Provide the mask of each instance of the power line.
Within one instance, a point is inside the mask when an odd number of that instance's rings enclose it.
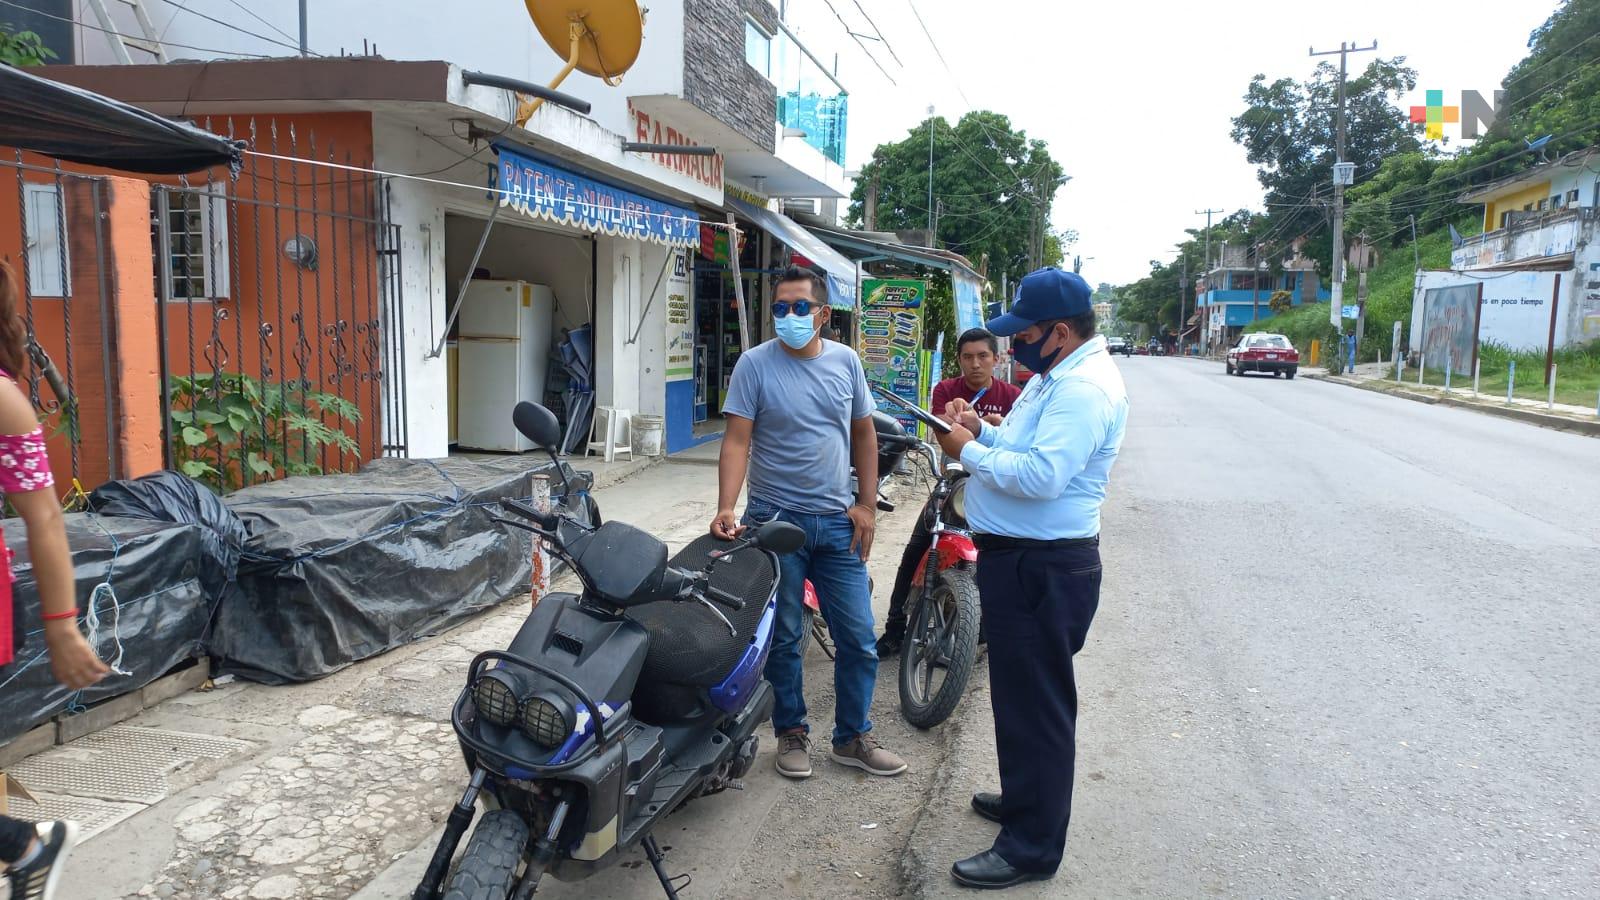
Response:
[[[1515,77],[1502,82],[1502,87],[1507,87],[1530,76],[1534,73],[1542,70],[1549,65],[1573,52],[1593,40],[1600,39],[1600,32],[1596,32],[1583,40],[1576,43],[1561,53],[1543,60],[1531,68],[1519,74]]]
[[[185,12],[202,19],[262,41],[299,52],[300,48],[298,43],[291,44],[263,35],[248,30],[228,22],[190,8],[186,5],[172,0],[160,0],[164,3],[180,12]],[[166,27],[170,28],[172,23],[177,19],[176,13]],[[161,41],[164,42],[165,30],[163,30]],[[322,54],[312,54],[318,56]]]
[[[1523,104],[1523,112],[1530,105],[1531,101],[1554,89],[1567,87],[1584,75],[1593,74],[1593,70],[1580,66],[1564,76],[1557,76],[1552,78],[1542,86],[1518,98]],[[1515,104],[1509,104],[1504,114],[1509,114],[1511,107]]]
[[[20,10],[60,22],[76,25],[82,28],[114,36],[120,39],[135,40],[135,36],[83,22],[71,17],[64,17],[41,11],[10,0],[0,0],[0,5]],[[230,50],[201,47],[169,41],[162,41],[164,45],[178,48],[228,56],[262,59],[269,59],[269,55]]]
[[[907,0],[907,5],[911,10],[925,36],[940,62],[950,76],[958,94],[967,105],[969,109],[973,108],[973,104],[966,96],[954,72],[949,65],[933,37],[915,4],[914,0]]]
[[[248,8],[237,0],[228,0],[228,2],[248,15],[277,33],[289,41],[297,41],[296,37],[288,33]]]
[[[863,42],[860,36],[841,15],[830,0],[823,0],[824,3],[833,14],[851,38],[891,85],[898,86],[894,79],[877,59],[871,53]]]
[[[885,35],[872,19],[863,6],[860,0],[854,0],[854,4],[863,17],[873,29],[879,39],[884,45],[894,59],[897,65],[904,67],[903,63],[893,49]]]
[[[1438,182],[1432,182],[1401,189],[1390,195],[1391,198],[1426,190],[1509,160],[1533,151],[1529,148],[1524,147],[1472,167],[1441,178]],[[1551,138],[1551,142],[1557,142],[1600,126],[1600,121],[1593,121],[1558,136]]]
[[[1418,190],[1424,190],[1454,180],[1498,163],[1503,162],[1532,151],[1527,148],[1523,148],[1458,173],[1447,176],[1438,182],[1419,186],[1396,193],[1409,193]],[[1600,127],[1600,120],[1597,120],[1553,138],[1552,141],[1558,141],[1581,133],[1590,128]],[[1399,227],[1384,235],[1373,240],[1377,242],[1386,241],[1410,228],[1409,221],[1406,225]],[[1425,201],[1413,207],[1400,207],[1403,208],[1420,208],[1438,200],[1443,197],[1435,197],[1433,201]],[[1470,189],[1475,186],[1468,185],[1464,189]]]
[[[969,111],[976,111],[975,107],[963,90],[955,73],[949,64],[916,6],[914,0],[907,0],[907,4],[939,61],[949,76],[953,85]],[[994,149],[999,152],[999,144],[984,119],[980,116],[974,120]],[[1010,160],[1003,152],[999,154],[1014,178],[1016,186],[1020,187],[1027,183]],[[952,135],[956,129],[952,126]],[[990,173],[991,177],[999,178]]]

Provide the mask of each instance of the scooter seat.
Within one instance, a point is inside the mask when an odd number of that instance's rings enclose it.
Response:
[[[691,602],[662,602],[631,608],[627,613],[650,634],[650,644],[640,677],[640,685],[671,685],[706,689],[722,682],[744,654],[755,633],[776,580],[776,568],[766,554],[752,547],[717,564],[710,584],[747,602],[743,609],[736,611],[718,606],[738,633],[731,637],[722,621],[702,604]],[[728,545],[707,533],[680,551],[670,560],[673,566],[693,570],[702,569],[708,561],[708,552]]]

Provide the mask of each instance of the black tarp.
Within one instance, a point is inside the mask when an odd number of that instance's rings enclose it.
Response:
[[[195,127],[83,89],[42,78],[12,66],[0,65],[0,145],[28,150],[64,160],[132,172],[152,174],[182,174],[221,165],[238,165],[244,145]]]
[[[196,481],[174,471],[166,470],[129,481],[108,482],[89,494],[90,508],[104,516],[151,520],[176,524],[199,525],[205,563],[199,575],[209,597],[220,598],[235,575],[241,552],[247,536],[243,523],[218,495]]]
[[[533,474],[555,474],[551,464],[530,466],[528,458],[493,460],[377,460],[354,475],[288,479],[241,490],[226,498],[227,506],[241,518],[248,533],[235,584],[220,602],[206,648],[222,670],[267,683],[303,681],[325,676],[352,663],[436,633],[484,609],[528,590],[531,567],[531,541],[527,533],[492,522],[501,498],[528,498]],[[566,467],[575,492],[564,505],[580,517],[588,510],[589,478]],[[560,479],[553,479],[552,491],[560,492]]]
[[[95,650],[107,661],[115,657],[114,635],[119,635],[123,650],[122,665],[132,676],[114,675],[76,695],[54,681],[45,649],[39,601],[27,544],[25,524],[18,518],[4,521],[6,542],[16,553],[14,565],[22,612],[16,627],[28,636],[14,663],[0,669],[0,745],[62,712],[137,690],[189,659],[199,657],[211,601],[200,579],[205,557],[200,527],[84,514],[67,514],[64,519],[76,575],[78,608],[88,610],[92,601],[101,622]],[[108,581],[115,593],[116,604],[109,594],[94,589]]]

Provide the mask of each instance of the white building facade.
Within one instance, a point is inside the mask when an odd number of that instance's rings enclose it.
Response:
[[[517,2],[469,0],[448,6],[404,0],[377,6],[355,0],[324,0],[311,6],[307,46],[325,56],[356,51],[364,62],[442,61],[437,84],[409,98],[373,99],[335,76],[304,96],[276,95],[264,85],[253,99],[184,106],[184,112],[370,111],[373,169],[387,174],[388,214],[400,228],[405,401],[384,415],[404,417],[411,456],[442,457],[452,447],[453,411],[476,386],[453,383],[451,314],[465,276],[548,285],[555,295],[554,332],[592,327],[594,403],[667,419],[668,451],[692,444],[694,408],[705,379],[694,359],[694,274],[708,227],[725,226],[731,191],[777,211],[786,199],[805,198],[825,212],[847,194],[843,162],[847,95],[834,77],[789,33],[770,0],[686,0],[653,4],[645,17],[640,55],[616,88],[577,72],[558,88],[591,104],[587,115],[546,103],[523,126],[516,125],[517,93],[472,83],[476,72],[546,84],[563,65]],[[511,155],[559,184],[587,184],[660,227],[681,213],[696,221],[688,229],[611,227],[586,214],[562,215],[558,198],[543,192],[526,204],[506,204],[503,162]],[[226,48],[241,55],[286,56],[291,52],[263,25],[255,38],[177,9],[154,6],[150,13],[171,59],[194,54],[176,45]],[[84,32],[77,64],[114,64],[116,48],[99,32]],[[251,5],[263,20],[294,34],[297,4],[288,0]],[[715,148],[711,157],[626,150],[628,142]],[[131,14],[116,27],[137,35]],[[338,60],[306,60],[305,65],[332,65]]]

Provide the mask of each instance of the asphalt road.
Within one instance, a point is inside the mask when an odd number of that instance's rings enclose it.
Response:
[[[1077,799],[1065,866],[1054,881],[1012,892],[1038,897],[1600,897],[1600,535],[1600,440],[1314,381],[1224,376],[1221,364],[1143,357],[1120,361],[1134,403],[1130,429],[1106,507],[1102,537],[1107,573],[1099,614],[1077,663],[1081,701]],[[986,846],[994,831],[963,809],[971,790],[993,783],[992,729],[980,694],[965,705],[941,789],[907,847],[912,882],[923,896],[957,895],[944,874],[952,860]]]

